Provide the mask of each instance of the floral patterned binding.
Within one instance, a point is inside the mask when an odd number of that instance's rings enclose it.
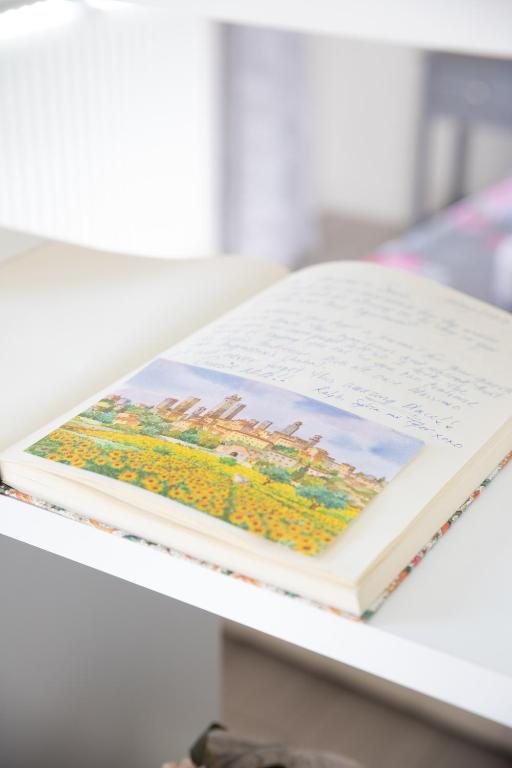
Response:
[[[373,605],[360,616],[355,616],[337,608],[304,598],[297,594],[276,587],[270,584],[191,556],[179,551],[142,538],[120,529],[114,528],[95,519],[86,517],[20,492],[0,482],[0,494],[7,496],[60,515],[79,523],[90,525],[99,530],[167,554],[172,557],[190,560],[203,567],[246,582],[258,587],[304,601],[318,608],[354,621],[367,621],[372,618],[385,601],[421,562],[425,557],[497,475],[512,459],[512,450],[505,457],[495,469],[454,513],[389,585]]]

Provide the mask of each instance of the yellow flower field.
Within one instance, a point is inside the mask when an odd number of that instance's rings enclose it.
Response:
[[[91,426],[77,420],[67,423],[27,449],[33,455],[117,479],[169,498],[257,535],[307,555],[316,555],[334,540],[360,511],[348,504],[339,509],[327,508],[299,495],[292,485],[271,480],[256,469],[242,464],[230,464],[214,453],[160,438]]]

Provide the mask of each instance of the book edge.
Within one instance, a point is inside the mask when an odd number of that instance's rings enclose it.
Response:
[[[110,526],[95,519],[73,512],[20,492],[0,481],[0,494],[32,505],[60,515],[75,522],[90,525],[96,529],[162,552],[172,557],[189,560],[203,567],[246,582],[254,586],[303,601],[319,609],[328,611],[348,620],[359,622],[366,622],[371,620],[380,608],[413,571],[424,560],[426,556],[495,478],[499,473],[512,459],[512,450],[499,463],[497,467],[492,471],[434,534],[392,581],[371,606],[359,616],[330,605],[306,598],[299,594],[286,590],[262,580],[253,578],[211,562],[189,555],[184,552],[133,534],[128,531]]]

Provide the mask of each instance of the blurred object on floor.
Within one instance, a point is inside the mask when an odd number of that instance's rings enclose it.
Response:
[[[417,223],[427,216],[427,185],[429,181],[429,171],[432,164],[431,149],[431,127],[438,118],[449,118],[453,128],[451,162],[451,175],[445,205],[455,202],[468,193],[467,179],[473,129],[478,124],[484,123],[512,130],[512,61],[504,59],[495,59],[438,52],[425,54],[423,58],[423,74],[422,95],[418,117],[412,208],[412,222]]]
[[[289,745],[257,741],[236,735],[232,730],[218,724],[214,723],[200,736],[189,752],[193,766],[208,768],[364,768],[360,764],[344,756],[317,750],[313,751]],[[190,768],[186,763],[177,768]]]
[[[224,37],[225,152],[223,221],[224,231],[223,243],[225,252],[264,258],[289,266],[293,266],[311,244],[312,225],[307,196],[307,177],[305,52],[303,36],[293,32],[238,26],[226,26]]]
[[[510,766],[510,758],[450,732],[441,726],[416,717],[413,702],[424,698],[415,693],[384,682],[358,671],[240,626],[229,623],[225,642],[224,719],[233,729],[255,739],[284,741],[297,744],[308,749],[320,749],[349,755],[369,768],[395,768],[400,765],[413,768],[506,768]],[[367,694],[375,680],[384,687],[393,687],[402,692],[402,711],[386,702]],[[512,749],[509,730],[489,722],[489,728],[503,749],[506,743]],[[438,702],[431,708],[448,724],[449,710],[459,711]],[[486,737],[482,729],[478,729],[481,718],[469,715],[472,737]],[[357,679],[363,681],[358,692],[351,687]],[[348,684],[339,679],[348,672]]]

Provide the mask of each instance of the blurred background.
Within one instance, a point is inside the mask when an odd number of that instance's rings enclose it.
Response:
[[[512,305],[512,192],[506,178],[512,167],[512,64],[511,60],[422,51],[398,45],[269,29],[218,24],[174,10],[139,6],[107,0],[47,0],[26,5],[0,0],[0,226],[117,251],[163,256],[195,256],[228,252],[276,260],[293,268],[328,259],[371,258],[425,274],[507,307]],[[471,196],[462,206],[445,212],[448,205]]]

